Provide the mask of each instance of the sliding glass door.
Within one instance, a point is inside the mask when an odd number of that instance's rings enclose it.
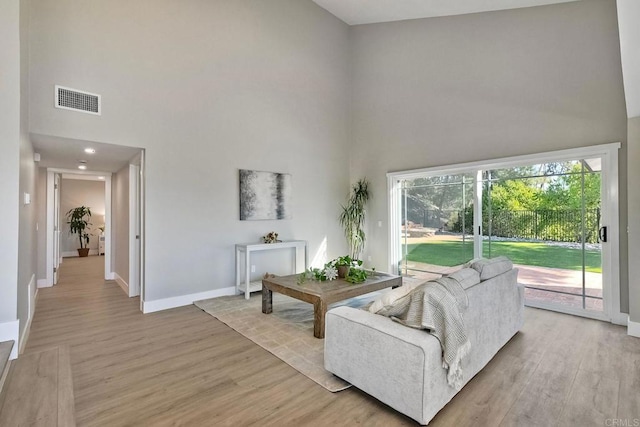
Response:
[[[602,204],[601,189],[601,158],[544,163],[484,171],[483,176],[484,201],[482,214],[484,231],[483,256],[490,258],[503,255],[511,259],[519,268],[519,282],[525,285],[525,297],[529,305],[550,308],[603,312],[602,247],[599,237]]]
[[[473,258],[506,256],[511,259],[519,270],[519,282],[525,286],[526,305],[609,320],[611,310],[619,313],[619,293],[617,255],[618,248],[607,240],[611,236],[617,236],[617,201],[612,202],[617,184],[617,158],[612,169],[611,151],[580,156],[578,150],[569,150],[573,156],[566,152],[474,164],[389,174],[391,230],[391,268],[400,274],[422,278],[431,278],[454,271]]]
[[[473,217],[472,203],[474,196],[473,190],[474,178],[468,174],[458,174],[456,175],[442,175],[403,180],[401,184],[401,228],[400,241],[402,256],[399,268],[402,274],[423,277],[429,277],[449,271],[455,266],[471,260],[474,254]]]

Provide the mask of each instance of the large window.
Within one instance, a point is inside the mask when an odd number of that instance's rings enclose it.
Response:
[[[389,174],[391,227],[390,269],[400,274],[428,278],[455,270],[472,258],[506,256],[519,268],[519,282],[525,285],[525,297],[528,305],[609,320],[619,311],[619,292],[617,255],[618,251],[617,234],[617,144],[602,146],[486,162]]]

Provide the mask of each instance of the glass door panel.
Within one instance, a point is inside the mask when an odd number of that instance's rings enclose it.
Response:
[[[539,164],[486,171],[483,175],[483,256],[491,258],[503,255],[511,259],[519,268],[519,282],[525,284],[525,297],[529,305],[572,311],[580,310],[603,311],[602,270],[601,247],[598,238],[601,207],[601,176],[600,159],[580,160]]]
[[[474,255],[473,232],[473,196],[474,180],[472,174],[459,174],[417,178],[401,182],[401,230],[400,234],[401,244],[401,257],[399,269],[401,274],[427,278],[438,277],[441,273],[451,271],[453,267],[458,266],[472,259]]]

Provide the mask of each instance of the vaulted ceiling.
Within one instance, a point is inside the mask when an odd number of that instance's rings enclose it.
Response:
[[[354,25],[423,18],[457,15],[473,13],[519,8],[569,2],[579,0],[312,0],[316,3],[349,25]]]
[[[349,25],[355,25],[403,20],[457,15],[547,5],[557,3],[563,3],[582,0],[312,0],[317,4],[325,9]],[[640,24],[640,0],[617,0],[622,63],[628,117],[635,117],[640,116]]]

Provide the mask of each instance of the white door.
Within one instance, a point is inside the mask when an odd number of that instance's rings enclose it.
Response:
[[[129,296],[131,297],[140,295],[140,262],[141,258],[140,254],[141,248],[140,205],[140,166],[134,165],[130,165],[129,186],[129,208],[130,234],[129,241],[130,247],[129,274]]]
[[[61,183],[60,174],[55,173],[54,176],[53,213],[54,217],[53,228],[53,285],[57,284],[58,280],[58,271],[61,260],[60,259],[60,222],[61,224],[60,215],[60,187]]]

